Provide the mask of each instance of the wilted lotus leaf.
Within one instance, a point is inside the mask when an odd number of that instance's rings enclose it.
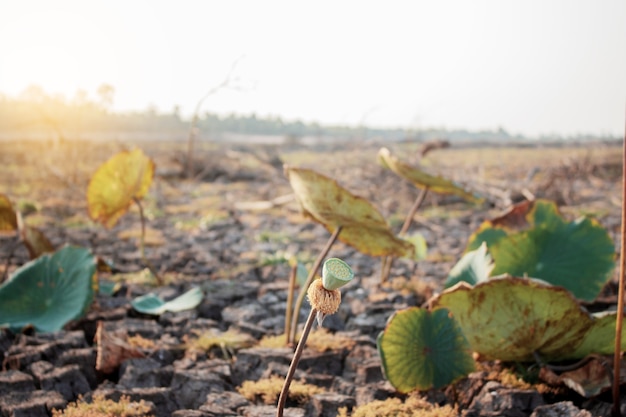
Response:
[[[477,249],[485,241],[490,248],[502,238],[512,233],[526,230],[538,225],[543,225],[549,227],[553,227],[567,223],[561,216],[555,203],[551,201],[543,200],[536,200],[534,201],[525,201],[512,206],[506,213],[493,219],[484,221],[479,227],[480,228],[470,236],[465,252]]]
[[[338,237],[339,240],[354,247],[361,252],[373,256],[411,256],[413,252],[413,245],[395,236],[389,228],[383,216],[365,199],[354,195],[340,186],[333,180],[312,170],[285,166],[285,173],[305,214],[314,220],[322,224],[332,233],[341,225],[342,229]]]
[[[378,153],[378,161],[384,167],[389,169],[398,175],[413,183],[413,185],[419,188],[426,188],[437,193],[444,194],[449,194],[456,195],[470,202],[478,203],[483,200],[460,186],[449,180],[439,176],[433,176],[421,170],[401,161],[397,158],[391,155],[389,149],[385,148],[381,148]]]
[[[588,398],[598,395],[604,391],[608,390],[612,385],[612,381],[610,369],[600,360],[594,358],[576,370],[566,372],[560,375],[559,379],[567,386],[578,393],[582,396]]]
[[[451,270],[444,284],[445,288],[451,287],[459,282],[465,282],[472,285],[488,280],[491,272],[494,266],[491,257],[487,252],[487,245],[483,242],[479,248],[465,254]]]
[[[96,355],[96,370],[105,373],[112,373],[120,366],[123,361],[133,358],[142,358],[146,356],[139,348],[131,345],[128,341],[128,336],[126,330],[122,329],[111,330],[107,329],[102,321],[98,321],[96,330],[95,341],[97,346]]]
[[[464,282],[445,291],[432,301],[432,307],[444,307],[450,310],[462,329],[473,350],[481,354],[487,359],[498,359],[506,361],[532,361],[534,351],[547,360],[559,360],[581,358],[591,353],[606,354],[611,353],[613,349],[612,343],[615,333],[607,330],[605,319],[599,320],[592,316],[578,303],[567,290],[536,280],[505,276],[495,277],[472,288]],[[626,348],[626,334],[622,339],[622,349]]]
[[[44,255],[22,266],[0,288],[0,326],[18,330],[31,323],[37,331],[50,332],[60,330],[66,323],[82,316],[90,306],[93,298],[96,266],[95,260],[89,249],[67,246],[50,255]]]
[[[17,219],[20,236],[28,251],[31,259],[34,259],[46,253],[50,253],[55,251],[55,248],[42,232],[35,227],[27,225],[20,214],[18,212]]]
[[[171,301],[165,302],[159,297],[152,293],[141,296],[134,299],[131,302],[132,307],[136,310],[144,314],[159,315],[165,313],[166,311],[177,312],[195,308],[202,301],[203,293],[199,287],[195,287]]]
[[[408,392],[416,389],[423,390],[445,386],[475,370],[470,346],[456,321],[449,315],[449,311],[443,308],[437,309],[431,312],[417,307],[412,307],[398,312],[390,319],[385,329],[378,337],[377,343],[385,376],[399,392]]]
[[[15,210],[14,210],[10,201],[6,195],[0,194],[0,233],[5,232],[15,232],[17,229],[17,218]]]
[[[129,151],[123,151],[115,155],[99,167],[92,177],[88,187],[87,194],[88,206],[90,217],[110,228],[114,226],[119,219],[127,210],[134,199],[140,199],[147,194],[154,175],[155,166],[152,160],[139,149]]]

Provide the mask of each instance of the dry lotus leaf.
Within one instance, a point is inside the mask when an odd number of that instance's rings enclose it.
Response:
[[[592,358],[586,364],[575,370],[566,372],[560,375],[560,380],[567,386],[582,396],[588,398],[598,395],[612,386],[612,381],[611,368],[605,365],[601,359]]]
[[[52,244],[41,231],[34,227],[26,224],[21,216],[18,212],[17,220],[20,236],[28,251],[31,259],[35,259],[44,254],[54,252],[55,248]]]
[[[361,197],[356,196],[340,186],[333,180],[312,170],[285,166],[285,173],[293,189],[305,215],[322,224],[332,233],[340,226],[343,227],[337,238],[344,243],[352,246],[361,252],[373,256],[412,256],[414,249],[412,244],[396,237],[390,229],[384,218],[369,201]]]
[[[481,199],[452,181],[439,176],[431,175],[398,159],[386,148],[380,148],[378,155],[378,161],[384,167],[389,169],[398,175],[406,179],[418,188],[427,188],[434,192],[442,194],[451,194],[456,195],[470,202],[479,203]]]
[[[96,370],[107,374],[115,371],[121,364],[124,360],[132,358],[143,358],[145,356],[141,350],[131,345],[128,341],[128,336],[123,329],[119,329],[112,331],[106,329],[103,321],[98,321],[95,339],[97,345]]]
[[[90,180],[87,192],[87,198],[90,217],[110,228],[114,226],[122,215],[124,215],[134,199],[141,199],[147,194],[153,179],[155,168],[154,162],[139,149],[129,151],[123,151],[115,155],[99,167]]]
[[[17,218],[16,213],[13,208],[11,203],[7,196],[0,194],[0,233],[12,233],[16,231],[18,227],[17,222]]]

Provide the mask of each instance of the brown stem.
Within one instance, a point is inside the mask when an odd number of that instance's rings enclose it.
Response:
[[[308,288],[313,281],[320,266],[327,255],[342,229],[340,224],[335,230],[329,239],[326,245],[320,253],[309,273],[309,274],[305,283],[300,290],[294,307],[292,320],[291,331],[287,343],[294,343],[297,330],[297,326],[299,317],[299,313]]]
[[[293,309],[293,300],[295,289],[295,284],[297,272],[298,265],[297,261],[293,266],[290,273],[289,280],[289,285],[288,289],[286,305],[285,322],[285,330],[284,332],[286,345],[289,341],[289,336],[291,332],[291,325]]]
[[[404,222],[400,232],[399,231],[399,236],[404,235],[409,229],[415,214],[423,202],[427,194],[429,187],[424,187],[420,192],[413,204]],[[381,282],[386,282],[389,277],[394,257],[389,256],[383,259],[383,263],[381,269]]]
[[[141,235],[139,244],[140,248],[140,255],[143,263],[149,269],[156,279],[159,286],[164,284],[162,279],[154,267],[145,256],[145,218],[142,205],[140,201],[137,197],[133,197],[133,201],[138,205],[141,223]]]
[[[283,417],[284,408],[288,394],[290,385],[292,381],[309,334],[316,317],[317,309],[312,308],[307,319],[303,332],[297,346],[291,363],[282,389],[279,398],[277,408],[276,417]]]
[[[623,144],[622,167],[622,210],[620,264],[619,277],[618,304],[617,308],[614,359],[613,398],[612,416],[621,416],[620,405],[620,372],[622,331],[623,321],[624,299],[625,274],[626,258],[626,203],[624,200],[626,197],[626,132]]]

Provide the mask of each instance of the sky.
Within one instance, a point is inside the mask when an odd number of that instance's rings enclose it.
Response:
[[[151,106],[168,113],[178,106],[182,115],[188,118],[204,96],[230,76],[230,85],[206,97],[200,111],[278,116],[288,120],[373,127],[436,128],[479,130],[505,128],[509,133],[529,136],[590,134],[624,136],[626,109],[626,0],[423,0],[401,1],[336,0],[296,1],[263,0],[147,1],[0,0],[0,93],[16,97],[30,85],[37,84],[49,93],[62,94],[69,100],[82,88],[95,100],[98,86],[106,82],[115,88],[113,111],[144,110]]]

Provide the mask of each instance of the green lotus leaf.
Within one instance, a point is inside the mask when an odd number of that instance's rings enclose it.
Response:
[[[93,301],[96,265],[95,258],[88,249],[68,246],[52,254],[46,254],[22,266],[0,288],[0,327],[8,327],[16,331],[28,325],[33,325],[36,330],[44,332],[58,331],[69,321],[79,319],[87,310]]]
[[[391,155],[391,152],[386,148],[381,148],[378,153],[378,160],[379,164],[409,181],[415,186],[419,188],[426,188],[437,193],[444,194],[449,194],[456,195],[468,201],[475,203],[480,203],[482,199],[449,180],[439,176],[434,176],[427,173],[406,163]]]
[[[611,277],[615,262],[615,250],[614,245],[607,231],[596,220],[584,218],[568,222],[561,217],[555,203],[542,200],[517,204],[503,216],[484,222],[470,238],[466,253],[479,247],[483,242],[487,244],[495,265],[491,274],[495,276],[506,273],[516,276],[524,276],[541,279],[552,284],[565,287],[580,299],[587,301],[594,300]]]
[[[449,384],[473,371],[475,366],[470,347],[459,326],[446,309],[442,308],[431,311],[413,307],[397,312],[389,321],[385,329],[378,337],[377,343],[385,376],[396,389],[401,392],[439,388]]]
[[[8,197],[0,193],[0,232],[15,232],[17,229],[17,218],[16,213]]]
[[[592,354],[609,355],[614,353],[615,347],[615,336],[617,312],[599,312],[591,315],[593,321],[593,325],[586,334],[581,344],[577,346],[572,355],[573,358],[582,358]],[[622,332],[622,338],[621,351],[626,350],[626,332]]]
[[[120,217],[125,214],[134,199],[141,199],[147,194],[153,179],[155,168],[154,162],[139,149],[135,149],[131,151],[123,151],[115,155],[99,167],[90,180],[87,192],[87,197],[89,214],[92,219],[101,223],[110,228],[116,224]]]
[[[534,361],[534,351],[547,360],[578,359],[590,353],[610,353],[613,335],[608,330],[607,319],[598,319],[588,313],[565,288],[552,286],[537,280],[500,276],[478,284],[472,288],[465,283],[460,283],[442,293],[432,301],[432,308],[443,307],[449,309],[459,324],[472,349],[488,359],[497,359],[505,361]],[[626,347],[626,337],[622,338],[622,347]]]
[[[445,289],[451,287],[459,282],[465,282],[472,285],[488,280],[491,272],[494,266],[491,257],[487,251],[487,246],[484,241],[479,248],[465,254],[451,270],[444,284]]]
[[[312,170],[285,166],[285,173],[293,189],[305,215],[322,224],[332,233],[340,226],[342,227],[338,239],[365,254],[373,256],[409,256],[413,254],[413,245],[395,236],[382,216],[369,201],[361,197],[356,196],[340,186],[333,180]]]
[[[155,294],[151,293],[136,298],[131,301],[132,308],[142,313],[153,315],[161,315],[167,311],[176,312],[192,309],[199,305],[203,298],[203,291],[198,287],[194,287],[178,297],[170,301],[166,302]]]
[[[477,231],[470,236],[465,252],[477,249],[482,242],[486,242],[488,247],[492,247],[496,243],[502,238],[512,233],[527,230],[535,226],[541,226],[549,228],[555,228],[566,223],[561,216],[555,203],[547,200],[536,200],[534,201],[525,201],[512,206],[506,213],[493,219],[484,221],[479,227]]]
[[[615,249],[612,241],[606,230],[594,220],[583,218],[576,221],[555,226],[535,227],[530,230],[509,235],[488,248],[496,264],[491,274],[496,275],[507,273],[516,276],[525,276],[541,279],[555,285],[564,287],[573,293],[577,298],[587,301],[593,301],[599,294],[604,286],[611,278],[615,263]]]

